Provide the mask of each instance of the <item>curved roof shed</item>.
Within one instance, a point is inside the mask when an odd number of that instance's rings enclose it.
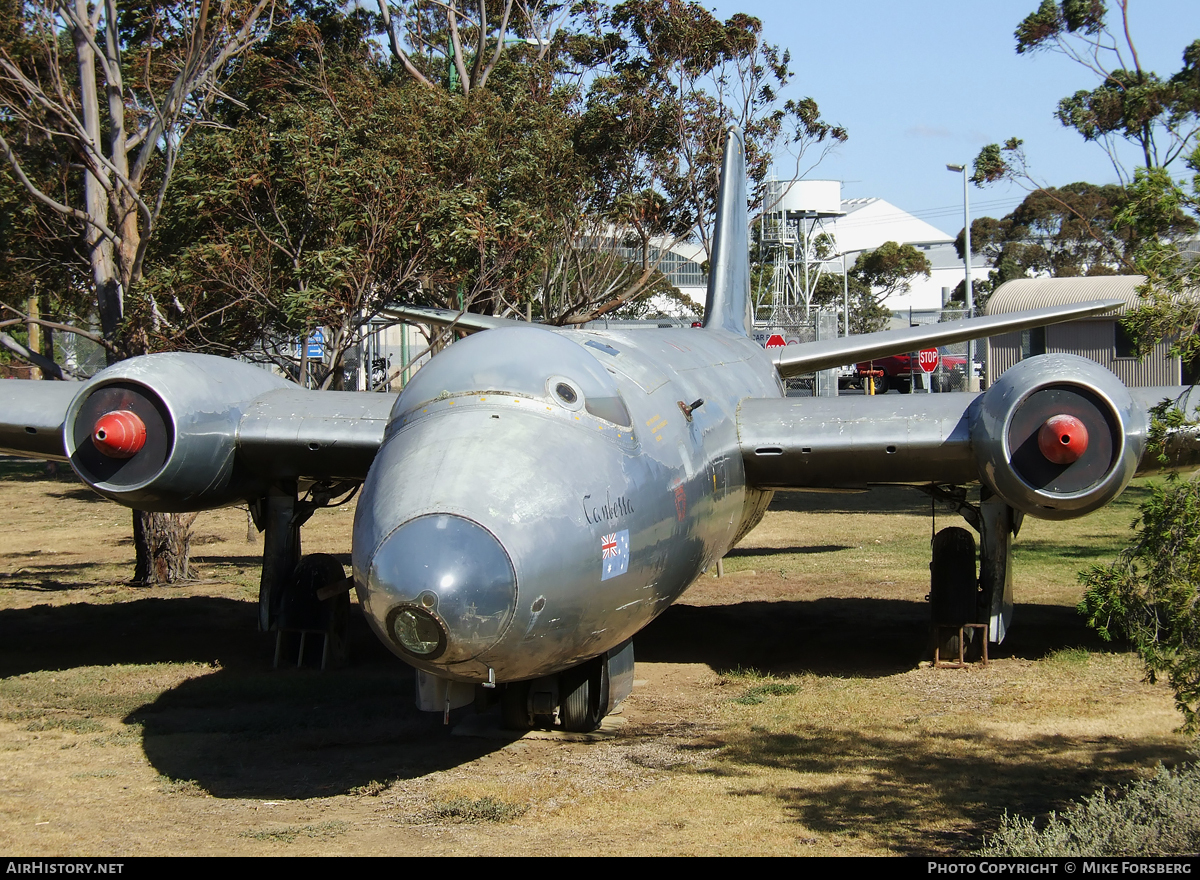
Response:
[[[989,299],[984,309],[985,315],[1002,314],[1024,310],[1076,303],[1096,299],[1119,298],[1125,300],[1125,306],[1111,316],[1122,316],[1138,303],[1137,287],[1145,282],[1145,277],[1140,275],[1105,275],[1062,278],[1017,279],[1002,284]]]
[[[1178,357],[1172,356],[1169,343],[1161,342],[1146,356],[1139,359],[1131,341],[1119,323],[1120,318],[1140,303],[1136,288],[1146,280],[1140,275],[1104,275],[1064,278],[1017,279],[1001,285],[989,299],[984,309],[986,315],[1000,314],[1106,298],[1124,300],[1124,305],[1112,313],[1055,325],[995,336],[988,339],[987,380],[989,384],[1006,370],[1024,358],[1049,352],[1066,352],[1090,358],[1110,370],[1129,386],[1171,386],[1181,384],[1184,370]]]

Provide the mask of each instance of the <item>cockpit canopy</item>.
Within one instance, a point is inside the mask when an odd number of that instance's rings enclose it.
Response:
[[[418,371],[406,386],[390,412],[393,421],[433,400],[462,395],[501,394],[550,401],[569,410],[585,410],[595,416],[621,426],[632,425],[614,377],[585,349],[551,330],[530,326],[516,326],[481,332],[453,344]]]

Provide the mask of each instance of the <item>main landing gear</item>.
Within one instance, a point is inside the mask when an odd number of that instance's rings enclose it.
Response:
[[[276,633],[274,666],[278,667],[288,644],[298,640],[297,666],[303,665],[309,635],[322,636],[321,669],[346,662],[351,581],[336,558],[327,554],[301,555],[300,529],[318,508],[344,503],[351,498],[358,484],[348,482],[315,484],[301,500],[295,482],[285,482],[272,487],[268,495],[251,504],[250,509],[255,525],[265,534],[259,601],[259,626],[261,631]]]
[[[934,535],[932,547],[930,602],[934,636],[939,657],[959,657],[959,629],[966,625],[963,631],[967,644],[963,654],[967,659],[976,659],[984,653],[983,631],[991,644],[1001,644],[1011,623],[1013,610],[1013,594],[1011,570],[1011,545],[1023,522],[1023,514],[1008,506],[984,487],[979,504],[968,502],[965,488],[929,486],[924,491],[957,510],[979,535],[979,567],[976,575],[975,539],[969,530],[951,526]]]

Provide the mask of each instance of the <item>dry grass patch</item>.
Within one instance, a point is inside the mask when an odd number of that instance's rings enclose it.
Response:
[[[245,513],[237,509],[200,515],[194,559],[205,581],[163,590],[130,589],[129,513],[66,481],[46,481],[26,465],[3,484],[8,511],[0,532],[0,785],[0,840],[11,853],[216,854],[859,854],[967,852],[998,825],[1003,811],[1039,817],[1103,786],[1125,783],[1155,764],[1187,761],[1193,742],[1177,735],[1170,693],[1144,684],[1135,660],[1091,638],[1075,613],[1078,569],[1112,554],[1134,516],[1131,504],[1071,524],[1026,522],[1018,542],[1016,627],[989,669],[935,670],[920,666],[927,629],[929,501],[910,489],[855,495],[782,495],[760,529],[726,561],[727,578],[706,577],[637,638],[639,684],[624,711],[627,723],[615,737],[594,743],[461,738],[412,708],[412,674],[383,649],[355,614],[349,670],[270,670],[273,642],[255,631],[260,537],[247,544]],[[304,531],[305,552],[348,553],[352,505],[316,515]],[[937,527],[958,523],[939,511]]]

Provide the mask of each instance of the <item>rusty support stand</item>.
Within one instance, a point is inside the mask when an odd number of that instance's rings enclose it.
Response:
[[[988,666],[988,647],[989,625],[985,623],[967,623],[959,626],[935,624],[935,646],[933,668],[963,668],[969,664],[965,660],[965,629],[971,629],[982,630],[983,639],[982,644],[982,665]],[[943,631],[947,629],[954,630],[956,627],[958,631],[958,658],[956,662],[944,662],[940,660],[940,646]]]

